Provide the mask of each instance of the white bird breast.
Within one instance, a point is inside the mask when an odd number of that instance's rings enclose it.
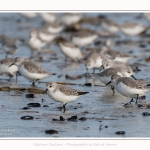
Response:
[[[56,28],[55,28],[51,26],[50,25],[47,29],[48,32],[56,34],[56,33],[60,33],[63,29],[65,27],[61,26],[60,26]]]
[[[56,16],[46,13],[42,13],[40,14],[44,21],[48,22],[49,23],[54,23],[56,20],[57,19]]]
[[[120,83],[116,85],[117,84],[114,84],[114,88],[121,94],[127,97],[133,98],[137,98],[137,93],[140,97],[141,96],[145,95],[145,93],[143,89],[138,89],[130,87],[121,82]]]
[[[82,54],[79,48],[73,48],[67,47],[62,44],[60,44],[62,52],[67,56],[74,59],[81,59],[82,58]]]
[[[42,33],[39,33],[40,38],[44,41],[46,42],[50,42],[54,40],[56,36],[55,34],[51,34],[49,33],[48,35],[41,32]]]
[[[23,64],[20,68],[19,66],[19,71],[21,75],[30,80],[44,79],[45,78],[49,76],[48,74],[35,73],[31,73],[25,68],[24,68]]]
[[[109,24],[103,22],[102,25],[103,28],[107,31],[114,34],[115,33],[119,32],[119,27],[111,25],[107,25]]]
[[[8,65],[2,64],[0,66],[0,74],[6,74],[4,73],[9,74],[13,74],[18,71],[18,67],[14,65],[10,67],[6,66]]]
[[[48,94],[50,98],[58,102],[60,102],[64,104],[68,103],[69,102],[74,101],[80,96],[75,96],[71,95],[71,96],[66,95],[60,91],[59,90],[54,92],[53,90],[49,91],[48,90]]]
[[[63,16],[62,19],[63,23],[67,24],[65,25],[70,25],[78,22],[81,18],[82,17],[78,15],[72,16],[68,16],[70,15],[66,16]]]
[[[98,36],[97,35],[93,35],[89,37],[73,37],[72,42],[77,45],[80,46],[82,46],[90,44],[96,39],[97,39]]]
[[[138,25],[133,28],[121,28],[122,32],[128,35],[135,36],[133,35],[137,35],[144,31],[145,29],[143,26],[139,25]]]

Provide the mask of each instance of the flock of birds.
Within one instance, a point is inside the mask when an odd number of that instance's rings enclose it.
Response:
[[[85,18],[84,14],[74,13],[68,13],[61,15],[56,14],[52,13],[19,13],[24,17],[30,20],[39,16],[42,18],[45,23],[41,28],[35,28],[30,30],[30,36],[27,42],[22,38],[11,38],[6,35],[1,35],[0,38],[1,43],[3,52],[6,54],[6,58],[0,60],[0,75],[6,74],[10,76],[9,81],[10,81],[12,77],[16,76],[16,83],[17,81],[17,74],[19,73],[25,78],[32,82],[33,87],[37,81],[48,77],[56,74],[44,70],[29,58],[15,57],[8,57],[8,55],[14,55],[17,49],[17,42],[25,42],[31,51],[31,58],[34,58],[34,52],[36,52],[38,56],[42,53],[42,49],[48,44],[54,43],[58,45],[62,53],[64,54],[66,63],[68,58],[74,61],[84,62],[88,73],[89,69],[93,69],[93,73],[92,76],[96,76],[99,78],[100,82],[107,86],[110,86],[114,95],[116,90],[118,92],[123,96],[131,98],[130,104],[135,97],[136,101],[136,104],[139,97],[144,95],[150,91],[150,87],[144,85],[134,77],[134,74],[141,70],[137,67],[132,67],[128,64],[129,60],[136,58],[121,51],[115,51],[110,48],[111,38],[113,39],[113,36],[119,32],[121,32],[128,36],[137,36],[144,32],[149,28],[144,25],[139,23],[132,22],[128,22],[124,24],[119,24],[114,21],[109,19],[102,16],[99,17],[100,22],[102,27],[108,34],[109,39],[106,41],[106,45],[101,47],[96,51],[93,50],[92,52],[85,56],[82,51],[86,51],[86,46],[92,45],[96,40],[100,38],[103,33],[93,30],[87,30],[81,27],[80,22]],[[65,85],[60,85],[55,82],[51,82],[47,84],[46,92],[50,98],[54,100],[63,104],[63,109],[65,113],[66,109],[65,105],[69,102],[75,101],[77,98],[90,92],[80,91],[69,87]],[[71,34],[65,32],[67,29],[76,30]],[[149,19],[150,19],[150,12],[143,15]],[[64,37],[60,36],[62,32],[68,36]],[[94,73],[97,69],[101,71],[98,73]]]

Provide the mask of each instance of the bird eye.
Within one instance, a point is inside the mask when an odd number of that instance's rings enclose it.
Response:
[[[51,88],[52,86],[53,85],[48,86]]]
[[[127,72],[130,73],[130,72],[131,71]]]

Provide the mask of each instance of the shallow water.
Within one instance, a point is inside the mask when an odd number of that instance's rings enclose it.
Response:
[[[143,112],[150,112],[150,109],[140,109],[133,103],[132,107],[123,107],[124,104],[131,100],[117,93],[112,97],[112,92],[108,87],[90,86],[83,86],[86,81],[85,77],[75,80],[66,79],[65,76],[67,74],[72,76],[86,73],[85,63],[79,63],[69,62],[65,65],[63,54],[60,51],[59,46],[51,44],[50,49],[54,51],[57,55],[47,54],[42,54],[43,58],[50,60],[50,62],[44,61],[37,61],[38,64],[48,71],[56,73],[58,75],[47,78],[36,84],[36,86],[44,90],[46,88],[46,84],[41,82],[58,81],[75,83],[78,85],[70,85],[70,87],[80,90],[87,91],[90,93],[79,98],[74,102],[66,104],[66,112],[64,113],[58,108],[63,105],[52,100],[45,94],[35,94],[35,98],[26,98],[27,91],[17,93],[16,91],[11,90],[10,92],[6,91],[0,91],[0,137],[73,137],[116,137],[120,138],[133,137],[149,137],[150,135],[148,131],[150,130],[149,121],[150,123],[150,117],[141,116]],[[5,34],[11,37],[15,37],[18,36],[27,39],[29,38],[29,29],[33,27],[38,27],[42,26],[42,19],[38,17],[32,20],[27,20],[16,13],[0,13],[0,33]],[[138,57],[129,63],[137,62],[142,64],[146,64],[148,66],[138,66],[142,71],[134,75],[138,79],[143,79],[150,83],[149,68],[150,64],[143,59],[150,56],[149,45],[149,38],[141,37],[133,37],[134,43],[127,44],[123,43],[118,45],[114,44],[111,48],[129,53],[132,49],[131,55],[135,55]],[[126,21],[130,21],[141,22],[146,25],[149,25],[145,18],[138,19],[138,13],[108,13],[102,14],[100,15],[105,15],[113,19],[119,23],[122,23]],[[14,57],[19,56],[27,58],[30,57],[30,49],[25,46],[20,46]],[[85,117],[88,119],[84,121],[79,120],[75,122],[67,121],[52,121],[52,118],[59,119],[60,115],[66,119],[75,115],[79,117]],[[31,82],[19,75],[18,80],[18,85],[29,88],[31,86]],[[14,77],[8,84],[6,76],[2,76],[0,81],[1,85],[6,84],[16,85]],[[28,106],[26,105],[31,102],[40,103],[42,107],[33,107],[27,110],[21,109]],[[45,131],[51,129],[58,130],[58,134],[45,134]],[[27,115],[34,116],[34,120],[21,120],[20,118]],[[150,103],[150,93],[146,93],[146,103]],[[89,25],[85,24],[84,26],[91,28],[101,29],[101,27]],[[118,135],[114,133],[118,131],[125,131],[126,135]],[[115,40],[123,40],[127,37],[120,33],[120,37]],[[95,17],[99,13],[88,13],[87,15]],[[144,42],[141,43],[146,45],[144,47],[140,47],[141,42],[135,42],[139,40]],[[2,53],[0,55],[0,59],[4,58],[6,54]],[[105,37],[99,40],[105,40]],[[48,107],[43,107],[44,105],[48,105]],[[42,103],[42,99],[46,100]]]

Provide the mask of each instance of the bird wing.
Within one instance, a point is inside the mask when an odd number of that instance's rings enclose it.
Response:
[[[89,92],[84,92],[70,88],[71,87],[62,86],[62,84],[59,88],[60,91],[64,93],[64,94],[70,96],[68,95],[73,95],[77,96],[82,95],[87,93]]]
[[[24,67],[31,73],[49,73],[47,72],[42,69],[42,68],[33,62],[29,61],[25,61],[27,62],[24,62]]]
[[[123,77],[117,80],[117,84],[121,82],[125,84],[126,85],[130,86],[132,88],[140,89],[144,89],[144,85],[143,85],[137,80],[132,79],[132,78],[127,77]]]

